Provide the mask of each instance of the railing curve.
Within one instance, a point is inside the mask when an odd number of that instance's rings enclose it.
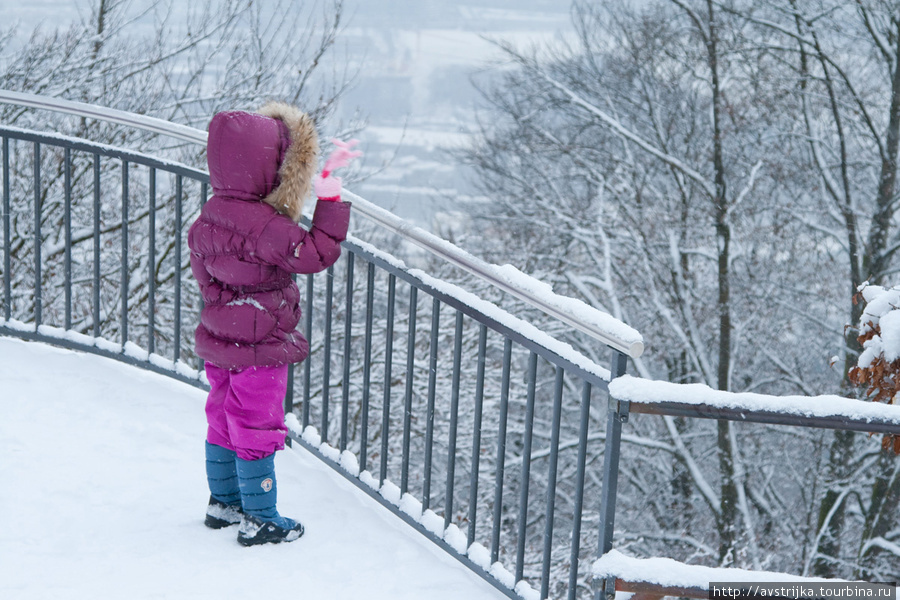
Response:
[[[291,371],[286,410],[292,437],[509,597],[589,597],[590,571],[581,567],[602,545],[595,531],[581,527],[585,518],[596,523],[598,488],[589,470],[607,446],[604,405],[596,415],[591,397],[606,390],[612,373],[559,341],[496,306],[351,236],[340,261],[326,272],[305,277],[304,331],[313,348],[309,359]],[[193,330],[202,302],[190,278],[184,228],[201,209],[208,193],[208,174],[182,164],[96,142],[0,125],[2,148],[3,288],[0,333],[98,353],[204,387],[203,367],[193,352]],[[520,274],[484,263],[444,241],[412,227],[355,195],[354,207],[407,240],[437,249],[436,257],[517,286]],[[623,374],[626,358],[641,351],[640,335],[614,320],[547,293],[543,298],[552,309],[608,335],[613,375]],[[141,128],[146,118],[114,121]],[[96,108],[89,116],[105,117],[105,109]]]

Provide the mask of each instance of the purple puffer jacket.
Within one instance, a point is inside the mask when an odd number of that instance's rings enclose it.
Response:
[[[196,351],[201,358],[225,369],[238,370],[253,366],[275,366],[303,361],[308,353],[308,341],[295,329],[300,319],[300,293],[290,274],[320,272],[335,262],[341,253],[340,242],[346,238],[350,212],[349,202],[319,201],[309,232],[295,224],[317,166],[317,145],[315,129],[306,115],[287,105],[272,104],[262,108],[261,113],[229,112],[215,114],[209,126],[208,161],[213,195],[189,230],[188,243],[191,250],[191,266],[205,303],[196,332]]]

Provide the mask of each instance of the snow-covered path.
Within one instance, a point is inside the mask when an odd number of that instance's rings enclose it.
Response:
[[[307,534],[296,543],[243,549],[235,542],[236,528],[212,532],[201,524],[208,496],[204,468],[204,393],[184,384],[110,360],[0,336],[0,599],[134,599],[179,598],[222,600],[261,597],[385,600],[498,599],[504,596],[300,448],[277,454],[280,512],[304,521]]]

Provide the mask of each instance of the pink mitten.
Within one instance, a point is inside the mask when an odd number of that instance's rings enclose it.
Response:
[[[361,151],[351,150],[359,142],[355,138],[347,142],[343,142],[334,138],[332,141],[336,148],[332,152],[326,161],[321,175],[314,180],[314,190],[316,195],[320,200],[339,201],[342,189],[342,178],[332,176],[331,172],[336,169],[347,166],[351,160],[362,155]]]
[[[342,190],[342,178],[331,176],[325,177],[318,175],[314,180],[314,191],[319,200],[339,201]]]

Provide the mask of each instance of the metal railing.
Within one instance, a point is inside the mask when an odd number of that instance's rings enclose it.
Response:
[[[592,414],[592,397],[607,389],[610,372],[522,320],[438,278],[413,268],[353,236],[344,245],[344,256],[334,267],[298,282],[306,291],[302,326],[311,346],[310,358],[292,370],[286,406],[291,436],[512,599],[536,587],[542,597],[588,597],[591,577],[584,565],[612,533],[582,526],[597,521],[598,488],[587,475],[602,451],[604,415]],[[0,334],[44,341],[102,354],[203,386],[201,365],[193,352],[193,330],[202,303],[190,277],[184,227],[195,218],[208,194],[208,174],[184,165],[78,139],[2,126],[3,209],[3,289]],[[446,260],[467,269],[520,298],[536,297],[540,308],[610,345],[613,375],[623,374],[627,355],[641,354],[640,335],[619,322],[550,294],[539,296],[503,276],[497,269],[353,196],[354,206],[386,229],[434,252],[428,271],[441,271]],[[356,227],[380,240],[384,230]],[[78,115],[103,118],[102,108],[91,113]],[[605,490],[603,511],[611,511]]]
[[[192,332],[182,326],[196,320],[200,300],[185,280],[188,253],[185,249],[184,225],[195,216],[207,194],[209,178],[205,172],[138,153],[68,137],[0,126],[2,145],[3,298],[1,316],[5,322],[0,330],[27,338],[48,340],[69,347],[84,348],[198,384],[197,362],[192,370],[184,360],[192,357]]]
[[[803,397],[800,403],[797,397],[778,397],[778,402],[770,402],[774,398],[753,394],[739,394],[715,391],[697,385],[690,401],[685,401],[685,384],[661,383],[625,377],[610,386],[607,435],[607,449],[604,459],[604,477],[600,556],[612,550],[618,473],[620,456],[619,451],[623,425],[635,414],[678,417],[692,419],[709,419],[748,423],[900,435],[900,407],[874,404],[867,401],[833,396]],[[643,581],[623,580],[610,573],[595,572],[595,600],[614,600],[617,591],[644,594],[649,597],[680,596],[703,598],[708,596],[709,579],[688,585],[690,577],[682,574],[679,586],[659,585],[654,578],[655,573],[646,573]],[[722,569],[721,581],[733,576],[734,569]],[[705,570],[704,577],[712,577],[710,570]]]

